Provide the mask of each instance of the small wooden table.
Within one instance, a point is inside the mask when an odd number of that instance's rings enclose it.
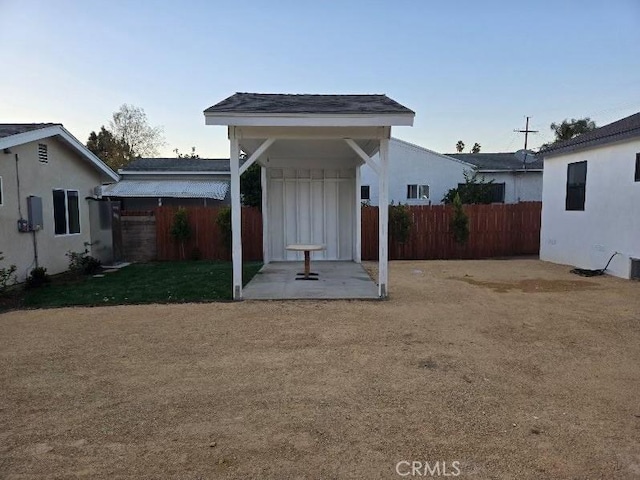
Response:
[[[304,273],[298,273],[296,280],[318,280],[318,273],[312,273],[310,270],[310,251],[321,251],[326,249],[325,245],[319,244],[292,244],[286,246],[286,249],[292,251],[300,251],[304,252]]]

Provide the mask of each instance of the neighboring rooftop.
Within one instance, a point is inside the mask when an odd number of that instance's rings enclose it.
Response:
[[[634,114],[609,124],[585,133],[566,141],[554,144],[543,150],[539,153],[544,157],[571,152],[602,145],[626,139],[640,136],[640,112]]]
[[[524,169],[522,161],[516,158],[513,152],[505,152],[503,153],[454,153],[445,155],[474,165],[480,170],[507,171],[522,170]],[[526,169],[531,170],[538,170],[543,168],[543,160],[540,158],[535,161],[526,165]]]
[[[125,173],[129,171],[160,172],[230,172],[230,159],[180,158],[139,158],[134,160],[121,170]]]
[[[280,114],[414,114],[414,112],[383,94],[345,95],[294,94],[235,93],[235,94],[205,110],[205,114],[209,113]]]
[[[19,123],[17,124],[0,124],[0,138],[2,138],[18,134],[24,133],[49,127],[54,126],[62,126],[58,123]]]

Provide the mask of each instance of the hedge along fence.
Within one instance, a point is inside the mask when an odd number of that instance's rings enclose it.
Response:
[[[225,207],[211,207],[198,206],[194,207],[183,207],[187,211],[191,228],[191,237],[185,241],[185,259],[230,260],[231,256],[229,248],[225,245],[224,238],[216,221],[219,213]],[[170,233],[178,207],[159,207],[155,209],[157,254],[158,260],[181,260],[180,243]],[[262,214],[257,208],[243,207],[242,212],[242,228],[243,260],[248,261],[262,261]]]
[[[389,251],[389,258],[399,260],[454,259],[475,259],[505,256],[528,255],[538,254],[541,222],[541,202],[524,202],[515,204],[465,205],[464,210],[469,218],[469,238],[467,244],[459,245],[455,243],[450,225],[453,214],[453,208],[447,205],[423,206],[411,206],[407,208],[413,221],[408,240],[403,243],[390,240]],[[378,207],[362,207],[362,242],[361,251],[363,260],[377,260],[379,239],[378,228]]]
[[[541,202],[524,202],[516,204],[468,205],[463,207],[469,218],[469,239],[465,245],[459,245],[454,242],[450,227],[453,210],[451,206],[408,206],[412,222],[409,237],[405,243],[390,241],[389,258],[399,260],[450,259],[474,259],[495,257],[538,254],[541,218]],[[185,255],[187,259],[194,258],[217,260],[230,260],[231,256],[216,221],[218,214],[222,207],[187,207],[193,236],[185,243]],[[256,207],[242,207],[242,218],[243,260],[248,261],[262,261],[262,215]],[[180,260],[180,243],[172,237],[170,232],[177,207],[159,207],[155,210],[156,224],[157,256],[158,260]],[[362,260],[378,260],[378,207],[362,207]]]

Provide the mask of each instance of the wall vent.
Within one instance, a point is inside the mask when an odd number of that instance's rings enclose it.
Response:
[[[38,158],[41,163],[48,163],[48,148],[46,144],[38,144]]]
[[[640,259],[633,259],[632,257],[631,262],[631,279],[636,280],[640,280]]]

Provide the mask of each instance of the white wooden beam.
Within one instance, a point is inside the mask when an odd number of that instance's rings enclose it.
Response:
[[[389,139],[382,139],[380,142],[380,148],[379,152],[380,156],[379,191],[379,263],[378,284],[379,298],[385,298],[388,294],[388,193]]]
[[[364,162],[372,168],[376,174],[380,175],[380,170],[378,166],[374,160],[368,156],[355,141],[349,138],[344,138],[345,142],[364,160]]]
[[[256,150],[243,164],[240,168],[239,174],[242,175],[269,147],[275,142],[276,138],[269,138],[263,142]]]
[[[241,228],[241,207],[240,186],[239,143],[234,128],[230,128],[230,186],[231,206],[232,240],[233,283],[233,300],[242,300],[242,251]]]
[[[355,263],[361,263],[361,213],[362,209],[361,190],[361,167],[356,167],[355,188],[355,213],[354,258]]]
[[[261,179],[262,201],[262,214],[263,228],[262,226],[263,234],[263,263],[267,265],[270,261],[270,247],[269,249],[270,241],[268,219],[268,194],[267,168],[263,166],[261,168]]]

